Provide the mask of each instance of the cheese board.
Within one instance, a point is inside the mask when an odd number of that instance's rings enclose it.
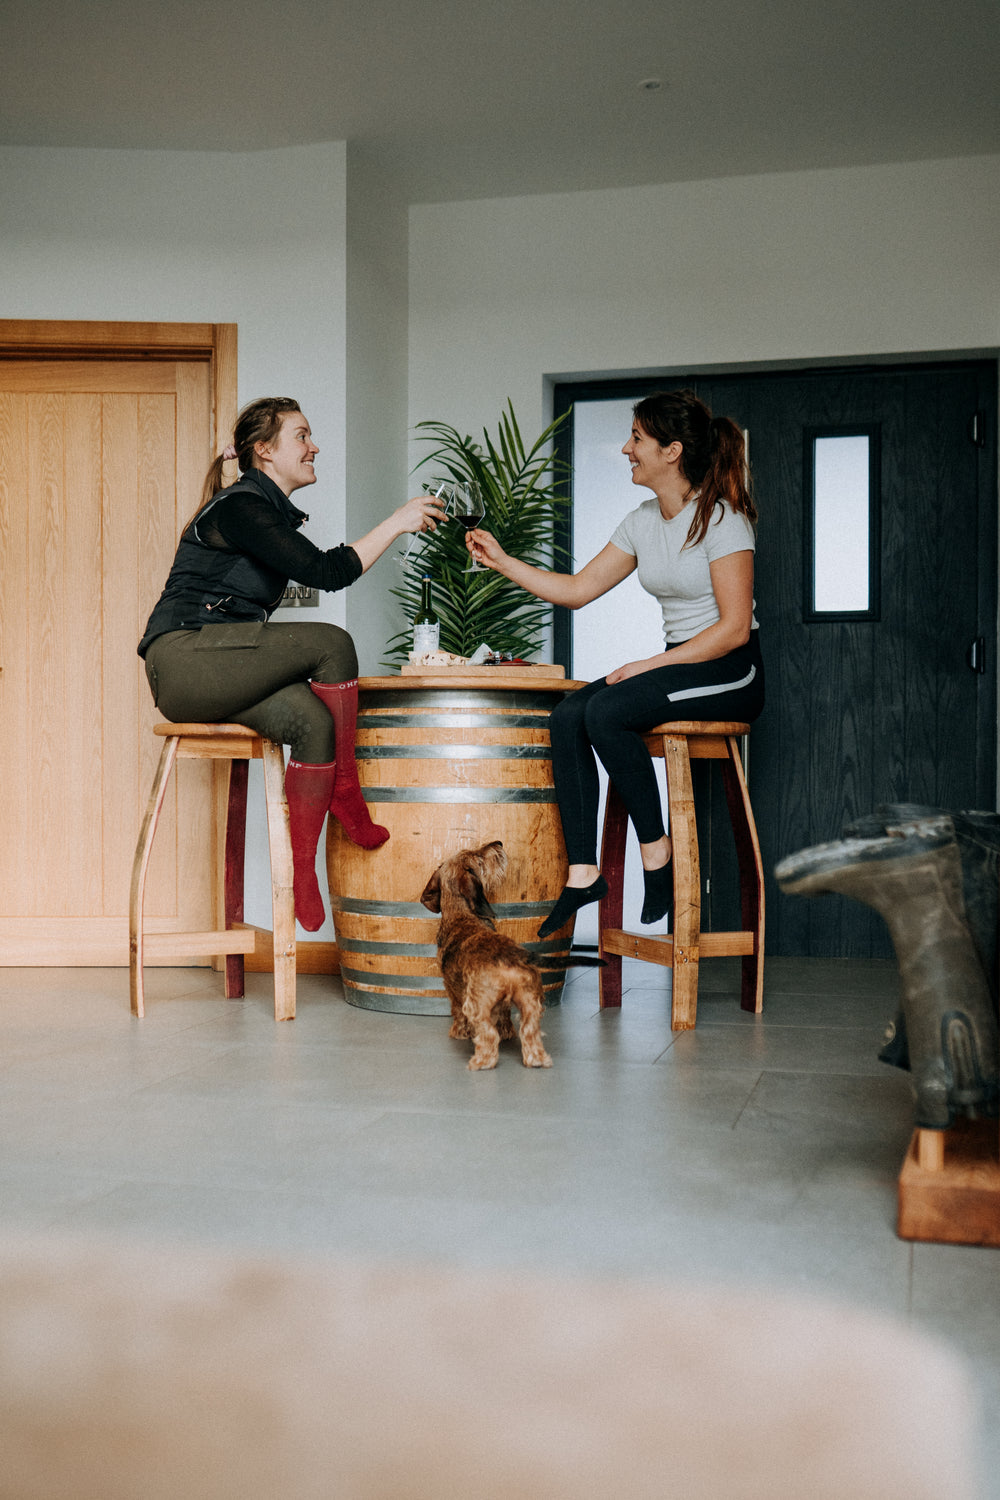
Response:
[[[414,663],[403,663],[400,674],[405,677],[417,676],[425,678],[433,676],[445,681],[457,676],[477,678],[485,682],[498,681],[565,678],[565,669],[560,665],[537,663],[504,662],[496,665],[473,665],[469,663],[458,663],[443,665],[421,665]]]

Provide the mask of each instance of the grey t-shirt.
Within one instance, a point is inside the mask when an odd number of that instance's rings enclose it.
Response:
[[[676,517],[665,521],[654,496],[626,515],[610,539],[617,548],[636,557],[638,578],[642,587],[660,602],[667,647],[685,641],[718,621],[719,613],[711,582],[710,564],[717,559],[739,551],[755,551],[754,529],[748,519],[719,500],[703,541],[684,548],[693,517],[693,501],[687,502]],[[759,624],[754,617],[753,629]]]

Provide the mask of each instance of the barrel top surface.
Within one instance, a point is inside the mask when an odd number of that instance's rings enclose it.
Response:
[[[255,740],[261,738],[257,732],[245,726],[223,722],[217,723],[185,722],[179,723],[159,722],[153,725],[153,733],[162,737],[217,738],[230,738],[234,740]]]
[[[404,676],[400,674],[381,677],[363,677],[359,679],[359,691],[411,691],[415,689],[448,688],[503,691],[520,690],[565,693],[584,686],[584,682],[565,678],[529,676],[497,667],[489,680],[480,674],[463,673],[460,668]]]

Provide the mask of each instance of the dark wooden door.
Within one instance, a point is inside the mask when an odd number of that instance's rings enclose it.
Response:
[[[997,586],[996,487],[996,366],[986,360],[901,368],[831,369],[719,377],[693,376],[632,384],[635,397],[657,387],[692,386],[716,413],[732,416],[747,432],[760,514],[755,588],[767,678],[767,706],[749,741],[751,793],[767,872],[767,950],[774,955],[890,956],[885,925],[868,908],[840,897],[787,898],[778,891],[771,871],[783,855],[839,836],[845,822],[885,801],[912,801],[953,808],[995,807]],[[804,573],[807,460],[812,433],[864,427],[872,433],[877,446],[879,608],[874,619],[808,620]],[[706,774],[699,795],[705,805],[706,926],[736,926],[735,881],[721,796]],[[611,387],[561,389],[562,402]]]

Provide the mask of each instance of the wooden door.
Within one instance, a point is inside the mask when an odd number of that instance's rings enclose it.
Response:
[[[753,461],[762,507],[757,581],[768,666],[768,707],[752,740],[755,808],[767,849],[769,920],[774,953],[851,957],[892,956],[885,924],[868,907],[835,895],[807,901],[783,896],[770,874],[783,854],[840,836],[845,822],[882,802],[909,801],[945,808],[994,808],[996,791],[996,585],[995,424],[986,415],[996,410],[996,366],[973,362],[948,367],[810,372],[762,382],[750,395]],[[875,619],[810,620],[804,602],[806,456],[812,433],[866,427],[877,438],[880,517],[876,565],[882,588]],[[975,640],[982,641],[975,659],[968,654]]]
[[[156,716],[135,645],[169,568],[180,527],[194,506],[213,450],[220,371],[212,349],[185,350],[179,359],[160,347],[152,358],[120,357],[33,357],[30,348],[4,360],[0,343],[0,805],[4,855],[0,868],[0,962],[9,965],[126,964],[129,880],[137,830],[160,747],[150,730]],[[186,763],[164,814],[153,857],[146,906],[152,930],[198,929],[212,924],[214,814],[209,767]]]

